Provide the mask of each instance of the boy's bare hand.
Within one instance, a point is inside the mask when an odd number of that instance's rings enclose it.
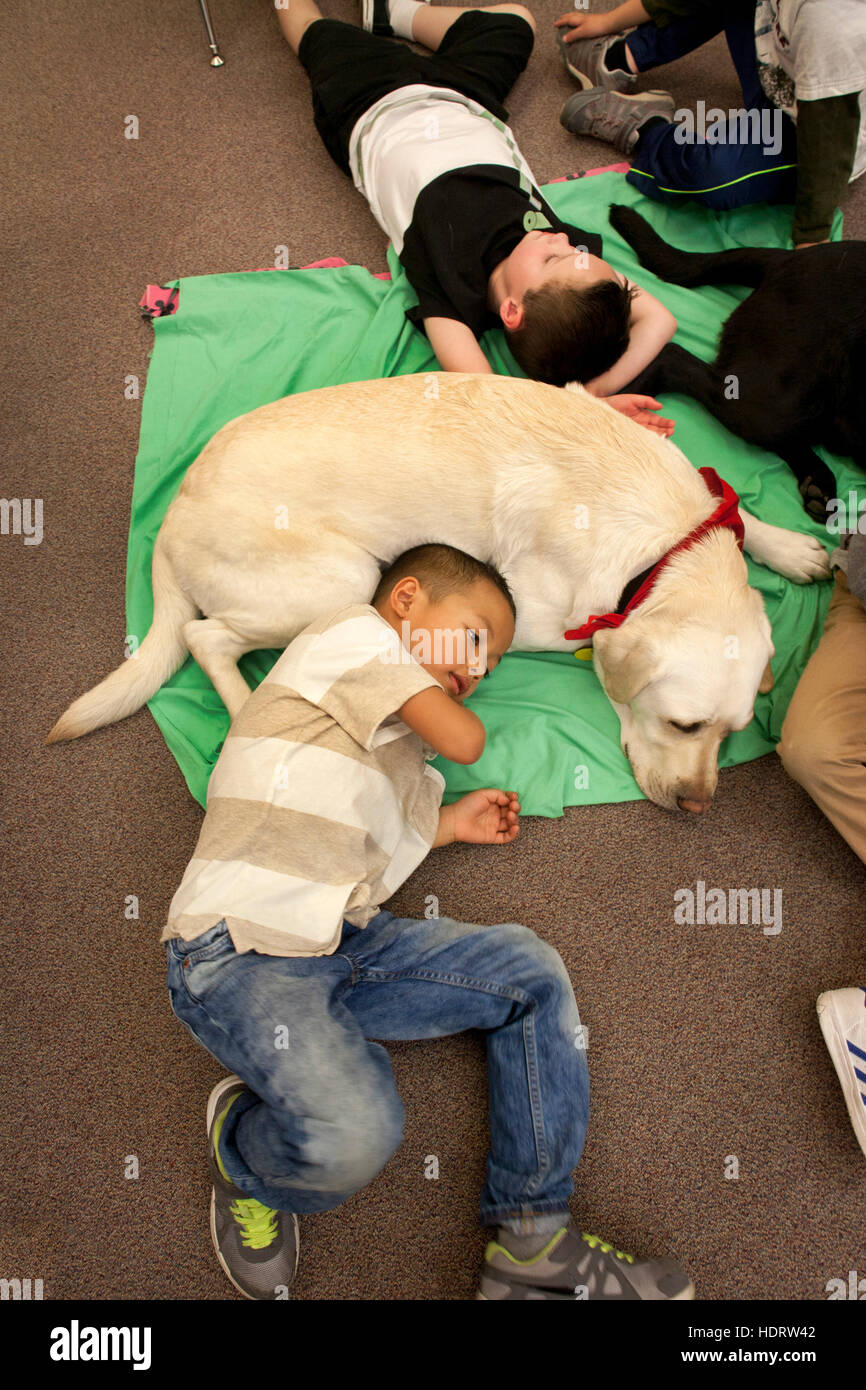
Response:
[[[468,794],[448,808],[454,812],[453,826],[456,839],[464,842],[486,844],[501,844],[513,841],[519,832],[518,819],[521,807],[516,793],[493,789],[480,789]]]
[[[633,394],[620,394],[612,396],[602,397],[606,403],[644,427],[664,437],[669,437],[674,431],[674,422],[652,413],[662,408],[661,403],[651,397]]]
[[[554,21],[555,26],[561,28],[568,26],[568,30],[563,36],[564,43],[570,43],[577,38],[586,39],[597,37],[610,32],[606,23],[607,15],[603,14],[589,14],[579,11],[575,11],[563,15]]]

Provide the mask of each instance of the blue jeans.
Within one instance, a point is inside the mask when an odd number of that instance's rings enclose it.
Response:
[[[659,122],[648,127],[641,138],[627,181],[651,198],[668,203],[696,202],[720,211],[758,202],[794,201],[796,193],[796,128],[794,122],[767,99],[760,82],[754,40],[755,0],[720,0],[714,17],[678,20],[660,29],[652,21],[639,25],[625,40],[640,73],[685,55],[723,31],[741,84],[744,110],[775,112],[774,119],[781,122],[781,149],[774,154],[762,144],[743,140],[736,125],[727,121],[725,143],[709,144],[696,139],[682,144],[676,138],[677,126]]]
[[[479,926],[447,919],[401,919],[383,910],[361,931],[345,923],[337,952],[322,957],[278,957],[235,950],[224,921],[191,941],[167,941],[168,981],[173,1012],[214,1057],[248,1086],[229,1110],[220,1135],[220,1155],[228,1174],[243,1192],[273,1208],[308,1214],[331,1209],[371,1182],[400,1145],[404,1114],[386,1048],[369,1039],[423,1039],[476,1029],[486,1033],[491,1141],[481,1202],[481,1224],[567,1210],[588,1121],[588,1071],[581,1026],[570,979],[559,954],[532,931],[517,924]]]

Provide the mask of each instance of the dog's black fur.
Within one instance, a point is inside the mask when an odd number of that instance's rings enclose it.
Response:
[[[709,364],[671,343],[624,391],[654,395],[670,391],[694,397],[733,433],[780,456],[794,472],[808,513],[823,522],[828,500],[838,495],[834,474],[813,450],[816,445],[849,457],[866,472],[866,241],[844,241],[791,251],[769,248],[746,248],[716,253],[688,253],[667,245],[633,209],[618,204],[610,209],[610,223],[636,251],[642,263],[662,279],[687,287],[708,283],[745,285],[756,287],[724,323],[715,360]],[[738,399],[726,398],[726,379],[737,378]]]

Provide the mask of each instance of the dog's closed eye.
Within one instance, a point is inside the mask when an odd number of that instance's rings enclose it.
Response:
[[[689,724],[683,724],[675,720],[668,720],[669,724],[673,727],[686,734],[692,734],[696,732],[704,726],[705,721],[699,721]]]

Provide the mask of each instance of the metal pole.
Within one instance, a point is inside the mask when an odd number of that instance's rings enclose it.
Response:
[[[207,0],[199,0],[200,7],[207,32],[209,45],[212,55],[210,61],[211,66],[216,67],[223,66],[225,61],[220,54],[212,26],[208,9]]]

